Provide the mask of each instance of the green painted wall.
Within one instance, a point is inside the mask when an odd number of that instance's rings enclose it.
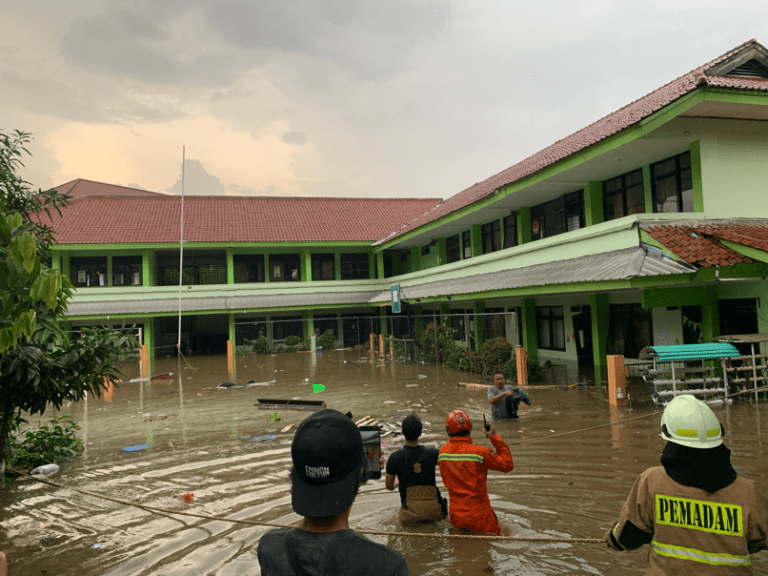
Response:
[[[592,334],[594,367],[595,385],[602,385],[607,378],[607,359],[606,352],[608,339],[609,323],[609,298],[607,294],[592,294],[590,297],[590,309],[592,320]]]
[[[583,192],[585,205],[585,222],[587,227],[604,221],[603,199],[602,196],[603,186],[602,181],[590,181],[584,188]]]
[[[526,298],[521,301],[521,310],[522,330],[521,341],[522,345],[526,350],[527,357],[534,360],[538,360],[538,342],[536,312],[536,303],[534,299],[530,298]]]

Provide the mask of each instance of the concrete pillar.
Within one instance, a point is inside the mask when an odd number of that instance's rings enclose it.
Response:
[[[525,347],[520,346],[515,347],[516,371],[517,384],[520,386],[526,386],[528,382],[527,356]]]
[[[472,225],[470,229],[471,237],[471,245],[472,257],[476,257],[483,254],[482,235],[482,225],[478,224],[476,225]]]
[[[226,270],[227,284],[234,284],[234,261],[232,248],[226,248]]]
[[[518,241],[518,245],[531,242],[531,224],[530,207],[523,207],[519,210],[517,219]]]
[[[615,405],[624,405],[626,401],[626,392],[625,373],[624,356],[620,355],[607,355],[607,371],[609,399],[610,404]]]
[[[708,286],[706,300],[701,306],[702,320],[702,338],[703,342],[712,342],[714,338],[720,335],[720,327],[719,304],[717,296],[717,288],[714,286]]]
[[[583,189],[585,208],[585,224],[588,226],[603,222],[604,218],[602,186],[602,181],[590,181]]]

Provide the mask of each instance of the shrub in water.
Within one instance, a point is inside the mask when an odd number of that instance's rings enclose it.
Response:
[[[42,424],[37,428],[21,429],[17,427],[16,431],[9,436],[6,452],[6,463],[9,468],[28,469],[50,463],[57,463],[77,456],[82,449],[82,441],[75,436],[80,428],[69,416],[53,417],[48,424]]]

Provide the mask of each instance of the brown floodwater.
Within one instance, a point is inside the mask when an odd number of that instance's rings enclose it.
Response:
[[[391,422],[413,410],[424,421],[423,443],[439,446],[446,441],[444,416],[460,407],[477,421],[489,411],[485,390],[457,387],[469,376],[446,368],[373,362],[362,350],[324,352],[313,362],[310,354],[239,357],[237,375],[230,378],[224,356],[157,360],[154,373],[174,372],[171,379],[121,384],[111,395],[67,406],[38,420],[69,413],[80,425],[85,452],[50,479],[66,487],[51,487],[31,481],[9,482],[0,492],[0,549],[9,556],[11,576],[66,575],[162,576],[183,575],[227,576],[259,574],[255,546],[266,528],[231,522],[149,512],[114,501],[80,494],[75,489],[144,505],[235,519],[288,524],[297,521],[289,503],[290,435],[279,430],[306,417],[303,411],[264,411],[253,406],[261,398],[324,400],[330,408]],[[510,446],[516,467],[511,473],[489,473],[488,491],[505,535],[562,538],[601,538],[613,523],[637,474],[658,462],[664,443],[659,436],[659,411],[648,401],[612,409],[605,388],[557,385],[530,387],[531,407],[521,406],[519,420],[496,423],[497,431]],[[597,543],[496,541],[373,535],[369,537],[405,553],[413,575],[610,575],[643,573],[647,549],[621,554]],[[767,455],[768,408],[765,403],[746,402],[714,408],[725,427],[734,466],[740,474],[756,483],[761,497],[768,496]],[[399,494],[385,490],[383,479],[363,485],[350,517],[353,528],[394,532],[406,531],[397,521]],[[225,380],[243,384],[251,380],[268,384],[244,389],[215,390]],[[756,573],[768,573],[768,552],[752,556]],[[450,526],[444,521],[417,531],[448,535]],[[401,446],[401,438],[385,437],[385,455]],[[126,380],[138,377],[138,365],[126,365]],[[642,390],[630,388],[630,399],[645,397]],[[122,448],[149,444],[149,448],[126,452]],[[193,503],[173,496],[194,493]],[[322,392],[313,393],[314,382],[326,386]],[[474,441],[490,445],[481,433]]]

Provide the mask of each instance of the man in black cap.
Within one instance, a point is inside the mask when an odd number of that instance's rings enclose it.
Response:
[[[412,414],[405,417],[402,422],[402,431],[405,438],[405,445],[391,455],[387,461],[385,485],[388,490],[394,490],[398,485],[401,499],[399,518],[404,525],[414,525],[422,523],[440,521],[447,513],[447,503],[443,499],[436,485],[435,469],[438,461],[439,448],[429,447],[418,444],[422,429],[422,423],[417,415]]]
[[[258,542],[258,559],[263,576],[336,575],[409,576],[410,572],[404,556],[400,553],[356,533],[349,528],[349,516],[359,485],[366,481],[363,444],[360,432],[349,417],[335,410],[327,409],[316,412],[302,422],[297,429],[291,448],[293,467],[291,474],[292,486],[292,505],[295,512],[303,517],[296,528],[284,528],[267,531]]]

